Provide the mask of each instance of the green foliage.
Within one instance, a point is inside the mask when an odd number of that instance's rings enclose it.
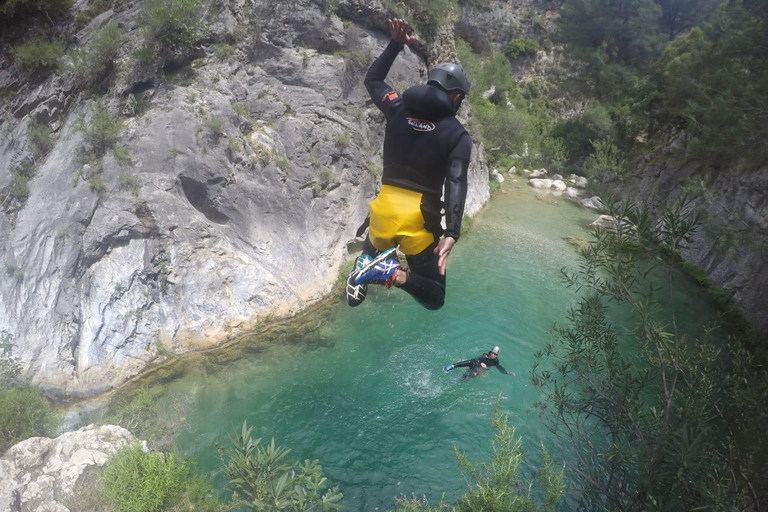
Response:
[[[122,118],[111,114],[101,101],[96,101],[92,106],[89,117],[82,115],[78,121],[78,128],[83,134],[89,146],[88,152],[98,158],[100,158],[110,149],[114,147],[124,126]]]
[[[624,161],[621,150],[610,141],[606,140],[592,141],[594,152],[588,156],[584,163],[583,170],[587,178],[606,177],[610,177],[623,174],[624,166]]]
[[[457,48],[459,58],[472,84],[469,97],[478,125],[481,138],[487,147],[498,148],[495,154],[506,155],[523,152],[523,144],[538,144],[544,129],[544,121],[523,109],[511,109],[507,102],[514,102],[520,99],[519,92],[512,76],[509,60],[502,53],[493,53],[483,59],[473,53],[469,45],[463,41],[458,41]],[[484,99],[483,92],[495,86],[496,92],[490,99]]]
[[[55,18],[66,14],[71,4],[71,0],[6,0],[0,4],[0,22],[6,22],[29,23],[34,22],[38,17]]]
[[[602,50],[609,62],[627,64],[650,64],[658,54],[664,38],[660,28],[661,8],[652,0],[629,0],[622,2],[614,2],[610,0],[566,0],[560,10],[557,39],[564,43],[578,56],[591,61],[598,50]]]
[[[440,28],[447,23],[451,14],[456,8],[456,0],[384,0],[383,3],[386,8],[398,17],[412,21],[419,36],[427,41],[432,41],[436,36]]]
[[[223,119],[217,116],[210,115],[203,118],[203,123],[204,125],[216,139],[217,139],[224,134],[224,123]]]
[[[83,27],[98,15],[110,9],[113,5],[113,0],[92,0],[88,2],[87,7],[77,14],[74,21],[78,27]]]
[[[214,47],[214,52],[217,58],[221,61],[228,61],[232,60],[235,55],[236,48],[234,46],[226,44],[222,44]]]
[[[13,337],[8,331],[0,331],[0,453],[4,453],[9,447],[23,440],[37,436],[50,436],[54,435],[59,425],[59,418],[52,409],[40,390],[16,383],[21,371],[21,364],[18,358],[13,356]]]
[[[243,421],[242,429],[230,437],[230,447],[216,446],[222,461],[222,470],[235,494],[233,502],[246,510],[269,512],[285,511],[290,512],[341,510],[342,495],[337,488],[327,489],[327,480],[318,461],[291,462],[287,460],[288,450],[275,445],[274,438],[268,446],[260,446],[260,439],[252,440],[251,433],[252,429]]]
[[[697,27],[677,38],[667,47],[657,65],[660,75],[665,107],[671,119],[689,130],[692,136],[690,148],[696,157],[712,161],[737,156],[747,156],[759,162],[768,159],[768,111],[768,58],[764,49],[768,41],[765,27],[768,22],[768,13],[759,11],[758,2],[747,9],[741,1],[723,4],[720,8],[702,28]]]
[[[53,141],[51,135],[51,129],[46,125],[36,122],[32,122],[28,130],[28,139],[33,156],[35,160],[39,159],[48,153],[53,146]]]
[[[50,41],[42,36],[38,35],[23,43],[11,48],[10,52],[20,67],[29,73],[33,74],[51,70],[56,68],[59,60],[64,54],[64,45],[59,41]]]
[[[13,386],[6,388],[0,389],[0,452],[4,452],[11,446],[23,440],[37,436],[51,436],[55,434],[60,422],[59,418],[51,408],[47,400],[39,389],[23,386]]]
[[[349,134],[345,133],[335,134],[332,138],[333,142],[335,146],[342,150],[347,148],[350,143],[350,138]]]
[[[543,462],[538,472],[537,481],[543,491],[543,503],[537,504],[533,494],[531,485],[524,486],[520,480],[519,469],[524,460],[520,438],[515,436],[515,428],[509,424],[509,413],[501,411],[500,405],[501,393],[495,405],[491,423],[495,431],[492,442],[493,454],[491,462],[482,462],[476,465],[470,462],[466,455],[455,449],[456,457],[459,465],[476,484],[457,500],[454,510],[458,512],[470,512],[480,510],[491,512],[539,511],[543,512],[551,510],[565,493],[564,468],[558,469],[542,445]],[[520,489],[528,487],[527,493],[520,493]]]
[[[536,477],[539,489],[534,492],[533,481],[526,485],[522,481],[519,470],[524,461],[520,438],[515,436],[515,429],[509,422],[509,413],[502,411],[500,406],[501,394],[498,396],[491,421],[494,431],[492,442],[493,454],[490,461],[473,464],[466,455],[454,447],[454,451],[458,466],[468,475],[468,482],[474,482],[449,510],[456,512],[545,512],[551,510],[565,493],[564,467],[558,468],[551,459],[542,444],[543,462]],[[398,499],[397,512],[437,512],[448,508],[441,499],[440,505],[430,506],[427,498]]]
[[[128,151],[123,147],[118,146],[113,149],[113,156],[119,165],[128,165],[133,161]]]
[[[203,0],[145,0],[142,22],[148,47],[158,43],[165,50],[174,54],[185,55],[189,52],[205,33],[205,28],[203,18],[205,10],[205,4]]]
[[[699,223],[688,202],[681,202],[655,220],[632,204],[608,212],[617,219],[614,230],[598,230],[591,244],[582,250],[579,272],[562,271],[565,283],[583,292],[577,306],[568,312],[568,325],[553,327],[553,340],[538,353],[532,374],[532,382],[546,397],[538,406],[543,422],[574,456],[569,468],[586,489],[586,496],[597,507],[625,511],[740,510],[753,506],[766,490],[761,474],[768,451],[768,440],[764,434],[768,411],[757,405],[768,400],[768,375],[764,365],[736,339],[718,339],[712,326],[704,326],[700,332],[685,332],[676,320],[674,294],[679,276],[672,267],[660,267],[665,253],[676,255],[691,240]],[[619,330],[611,324],[607,303],[631,316],[632,331]]]
[[[520,57],[534,57],[540,48],[539,44],[533,40],[522,38],[517,38],[510,41],[507,45],[504,51],[505,55],[511,60],[514,60]]]
[[[550,132],[550,136],[561,139],[568,156],[569,162],[577,162],[593,152],[592,140],[598,140],[611,139],[614,132],[614,126],[608,111],[602,104],[597,102],[589,105],[585,111],[578,115],[557,123]]]
[[[564,172],[567,167],[568,156],[566,148],[562,139],[557,137],[547,137],[542,140],[540,148],[541,160],[542,165],[546,167],[550,172],[557,173]]]
[[[239,103],[233,103],[232,106],[233,111],[238,115],[245,118],[248,118],[249,116],[247,109],[243,104]]]
[[[29,194],[28,182],[35,176],[35,166],[30,160],[25,160],[17,166],[11,168],[11,182],[9,188],[9,194],[13,197],[22,202],[26,200]]]
[[[102,83],[106,75],[113,65],[114,61],[118,55],[122,40],[120,30],[116,24],[108,24],[99,30],[86,49],[73,52],[72,58],[74,75],[78,87],[92,87]]]
[[[111,457],[102,470],[101,477],[103,493],[113,508],[119,512],[158,512],[169,509],[190,511],[197,510],[209,511],[222,509],[215,499],[212,487],[203,479],[193,474],[187,462],[169,453],[145,452],[139,444],[123,448]]]

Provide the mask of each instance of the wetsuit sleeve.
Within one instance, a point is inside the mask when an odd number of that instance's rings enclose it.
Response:
[[[446,225],[445,236],[449,236],[457,240],[459,239],[467,192],[467,173],[471,155],[472,145],[469,134],[464,132],[450,154],[445,185],[445,195]]]
[[[392,39],[388,45],[382,53],[373,63],[368,70],[364,80],[364,84],[375,105],[389,118],[391,113],[402,101],[400,95],[388,84],[384,81],[395,59],[404,46]]]
[[[505,374],[509,374],[509,372],[505,370],[505,369],[502,365],[497,363],[495,366],[496,366],[501,373]]]
[[[472,364],[474,360],[467,360],[456,363],[455,362],[452,366],[455,368],[462,367],[470,367]]]

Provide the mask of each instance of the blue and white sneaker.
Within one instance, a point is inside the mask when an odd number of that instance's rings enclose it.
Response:
[[[354,284],[379,284],[389,288],[394,282],[397,269],[401,267],[397,258],[396,247],[383,252],[360,269],[355,272]]]
[[[373,257],[367,254],[361,254],[357,259],[347,278],[346,285],[346,300],[349,306],[353,307],[357,306],[363,302],[367,295],[367,284],[355,284],[354,279],[358,272],[372,261]]]

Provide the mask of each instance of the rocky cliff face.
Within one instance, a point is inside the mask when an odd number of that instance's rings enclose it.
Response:
[[[0,90],[14,92],[1,107],[0,146],[0,255],[5,271],[0,284],[0,329],[12,334],[27,375],[57,399],[101,394],[145,368],[156,356],[215,344],[252,326],[266,315],[290,315],[330,292],[379,183],[383,118],[369,100],[361,82],[366,67],[387,43],[386,12],[377,1],[341,1],[334,14],[313,1],[273,2],[263,1],[209,4],[210,35],[191,61],[166,62],[162,73],[130,71],[140,36],[138,21],[141,3],[130,3],[97,16],[74,36],[84,46],[104,24],[116,23],[124,37],[113,78],[102,99],[75,93],[75,79],[66,68],[41,81],[26,77],[4,52],[0,64]],[[85,162],[81,154],[88,143],[84,135],[100,108],[125,117],[116,152],[109,151],[97,162]],[[421,54],[406,48],[392,68],[389,82],[401,89],[424,80],[429,47]],[[482,147],[476,146],[471,170],[467,213],[476,213],[488,197],[488,175]],[[34,122],[53,128],[53,148],[36,159],[27,135]],[[11,194],[15,170],[24,160],[36,162],[26,201]]]
[[[702,267],[715,285],[731,292],[733,300],[751,322],[764,333],[768,333],[768,211],[768,168],[755,169],[736,164],[725,168],[702,167],[700,163],[688,161],[684,155],[685,133],[671,137],[672,142],[661,150],[654,158],[649,155],[641,165],[640,172],[625,189],[626,196],[647,206],[650,212],[657,214],[667,207],[671,207],[685,193],[691,198],[690,209],[700,211],[702,222],[691,243],[683,252],[685,259]]]

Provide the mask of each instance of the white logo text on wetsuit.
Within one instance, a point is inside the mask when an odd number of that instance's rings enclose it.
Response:
[[[432,122],[420,119],[412,118],[406,118],[408,123],[414,130],[426,132],[434,130],[436,126]]]

